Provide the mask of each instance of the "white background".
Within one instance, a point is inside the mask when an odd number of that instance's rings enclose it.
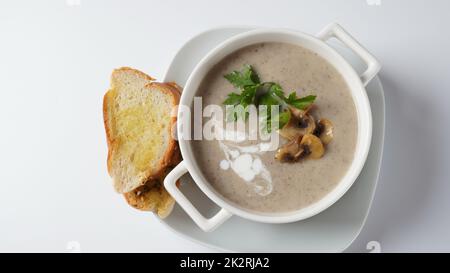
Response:
[[[366,0],[288,1],[237,0],[215,1],[110,1],[90,0],[12,1],[0,0],[0,251],[52,251],[65,252],[69,241],[78,241],[82,251],[148,251],[185,252],[214,251],[178,237],[167,230],[150,214],[140,212],[128,207],[121,196],[114,193],[106,169],[106,145],[102,120],[102,97],[109,84],[109,76],[113,68],[127,66],[138,68],[160,79],[176,50],[192,36],[211,27],[234,24],[293,28],[314,34],[330,21],[339,22],[378,57],[383,66],[380,76],[385,88],[387,112],[386,142],[380,180],[371,212],[362,233],[349,250],[366,252],[367,241],[380,241],[382,251],[450,251],[450,74],[450,30],[450,1],[367,0],[381,5],[369,5]]]

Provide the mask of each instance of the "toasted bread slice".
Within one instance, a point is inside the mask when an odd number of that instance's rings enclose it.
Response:
[[[156,213],[160,218],[164,218],[168,216],[172,210],[175,203],[175,201],[166,190],[163,185],[163,181],[166,175],[164,174],[159,178],[153,179],[149,181],[143,185],[132,191],[124,194],[124,196],[129,205],[137,209],[145,211],[152,211]],[[168,173],[169,169],[168,170],[164,173]]]
[[[112,73],[110,90],[104,95],[103,108],[104,120],[108,145],[108,171],[113,179],[115,190],[120,193],[127,193],[143,185],[148,181],[159,178],[167,167],[173,163],[173,158],[178,151],[176,141],[173,137],[173,132],[176,116],[172,115],[173,108],[178,104],[180,95],[175,86],[153,82],[153,78],[139,71],[129,68],[119,68]]]
[[[164,180],[166,176],[182,159],[178,146],[177,145],[172,157],[170,166],[163,171],[159,177],[153,178],[148,181],[143,185],[132,191],[124,194],[125,199],[129,205],[139,210],[146,211],[151,211],[157,214],[161,218],[167,217],[171,212],[176,202],[164,187]],[[178,186],[181,181],[177,181]]]

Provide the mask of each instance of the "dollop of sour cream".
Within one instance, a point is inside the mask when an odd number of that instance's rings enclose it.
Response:
[[[224,170],[232,169],[235,173],[247,183],[253,186],[256,193],[262,196],[265,196],[271,193],[273,189],[272,178],[270,173],[262,161],[259,155],[269,150],[268,143],[261,143],[258,145],[245,146],[229,145],[218,139],[221,150],[224,152],[225,158],[220,163],[220,168]]]

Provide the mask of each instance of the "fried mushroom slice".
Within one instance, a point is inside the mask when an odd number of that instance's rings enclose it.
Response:
[[[281,136],[287,139],[292,140],[296,139],[300,136],[306,135],[307,134],[311,134],[315,131],[316,127],[315,121],[313,117],[306,112],[296,109],[290,111],[290,116],[289,120],[278,132]]]
[[[317,123],[316,129],[314,133],[315,135],[319,137],[323,144],[326,145],[330,143],[334,137],[333,132],[334,127],[331,121],[327,119],[320,119]]]
[[[277,150],[277,152],[275,156],[276,159],[282,162],[296,162],[302,155],[304,151],[300,145],[301,137],[294,139],[285,144]]]
[[[324,153],[324,147],[320,139],[316,136],[312,134],[305,134],[301,140],[300,145],[301,149],[303,149],[302,157],[314,159],[318,159],[322,157]]]

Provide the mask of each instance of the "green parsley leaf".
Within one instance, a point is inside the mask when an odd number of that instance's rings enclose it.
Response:
[[[223,103],[225,105],[236,105],[240,103],[241,99],[241,95],[240,95],[236,93],[232,92],[227,95],[227,97]]]
[[[259,85],[251,85],[243,87],[243,89],[241,93],[241,99],[240,104],[245,106],[243,107],[245,107],[251,104],[254,104],[255,100],[255,96]]]
[[[266,83],[261,84],[262,95],[260,95],[257,101],[257,105],[268,105],[266,106],[275,105],[279,105],[285,98],[284,99],[284,94],[281,88],[281,86],[275,83],[270,82],[266,82]]]
[[[248,108],[253,104],[257,107],[261,106],[266,106],[266,112],[262,113],[261,119],[264,125],[266,132],[271,132],[272,128],[272,120],[275,119],[281,128],[290,120],[290,110],[285,110],[272,118],[272,106],[278,106],[279,110],[286,109],[287,104],[299,109],[304,110],[315,101],[316,96],[312,95],[304,97],[297,97],[296,92],[290,93],[288,97],[285,97],[283,89],[279,84],[272,82],[265,82],[261,83],[259,77],[250,65],[245,65],[241,71],[234,71],[224,76],[230,83],[241,91],[240,94],[233,92],[229,94],[223,103],[226,107],[231,107],[231,111],[227,111],[227,121],[235,121],[239,118],[245,120],[249,117]]]
[[[249,85],[255,85],[260,83],[260,80],[258,76],[254,70],[251,65],[245,65],[242,71],[234,71],[224,76],[227,80],[237,88],[242,88]]]
[[[269,110],[271,105],[279,105],[279,101],[272,92],[267,92],[259,97],[258,101],[258,105],[264,105],[268,107]]]
[[[222,104],[233,107],[232,111],[228,111],[227,121],[234,121],[238,119],[238,118],[242,118],[243,120],[247,119],[249,115],[248,111],[249,105],[254,104],[255,96],[259,85],[250,85],[243,87],[242,94],[230,93],[226,99]],[[231,113],[228,112],[233,112]]]
[[[290,119],[291,113],[288,109],[287,111],[284,111],[278,114],[278,116],[274,117],[278,119],[279,129],[283,128],[289,121]]]
[[[295,92],[292,92],[285,100],[285,102],[301,110],[303,110],[305,109],[312,104],[313,104],[316,98],[316,96],[314,95],[310,95],[305,97],[299,98],[297,96]]]
[[[236,119],[247,120],[248,116],[249,116],[249,112],[248,111],[249,107],[248,105],[244,106],[243,104],[239,104],[241,105],[234,106],[234,111]]]
[[[271,129],[280,129],[286,125],[289,121],[291,116],[291,112],[289,110],[285,110],[285,111],[279,113],[275,116],[272,117],[268,116],[263,117],[266,119],[265,122],[267,124],[264,129],[269,133],[273,130]],[[273,127],[272,125],[275,120],[278,124],[278,127],[276,128],[271,128]]]
[[[270,89],[269,89],[271,93],[275,94],[277,96],[281,99],[284,99],[284,93],[281,86],[279,84],[275,83],[271,83]]]
[[[262,84],[264,93],[258,98],[257,104],[258,106],[262,105],[267,106],[266,111],[267,109],[267,114],[268,118],[270,118],[272,109],[272,106],[275,105],[280,106],[279,111],[281,107],[281,101],[282,103],[285,98],[281,86],[275,83],[267,82],[269,83],[264,83]]]

